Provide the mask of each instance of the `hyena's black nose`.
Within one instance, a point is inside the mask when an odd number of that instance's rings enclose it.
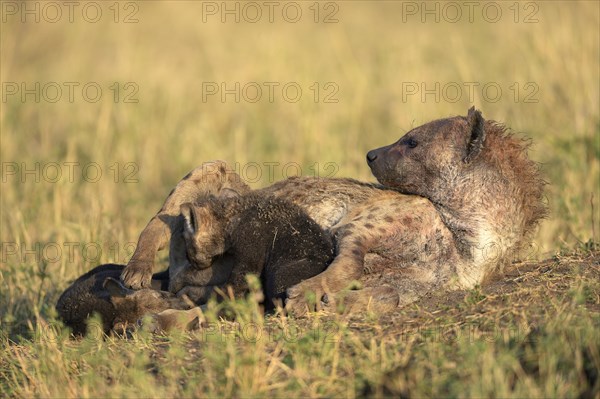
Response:
[[[376,150],[372,150],[368,152],[366,156],[368,164],[369,163],[371,163],[376,160],[377,156],[377,154]]]

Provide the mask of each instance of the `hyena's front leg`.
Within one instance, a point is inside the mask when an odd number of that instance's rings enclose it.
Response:
[[[364,258],[368,251],[372,241],[372,235],[364,234],[351,223],[340,228],[336,231],[337,255],[334,260],[325,271],[288,289],[287,294],[286,309],[297,316],[303,314],[308,310],[320,309],[322,300],[324,295],[338,292],[347,287],[355,280],[357,280],[362,276],[364,264]],[[315,294],[315,304],[307,302],[307,295],[311,292]]]
[[[161,209],[150,221],[140,235],[135,252],[123,272],[121,277],[125,285],[134,289],[145,287],[150,287],[155,255],[166,246],[179,221],[180,207],[183,203],[196,201],[208,194],[217,195],[225,188],[232,189],[242,194],[251,190],[233,170],[229,168],[224,161],[215,161],[205,163],[193,170],[181,180],[167,198]]]
[[[332,230],[337,246],[337,256],[324,272],[295,286],[288,289],[288,300],[286,304],[287,309],[295,313],[302,313],[311,309],[306,300],[306,294],[311,291],[316,294],[316,308],[320,307],[323,294],[327,293],[330,301],[335,301],[335,294],[349,286],[353,281],[362,278],[365,265],[365,256],[372,250],[381,246],[383,242],[389,242],[390,237],[403,237],[407,226],[398,216],[405,203],[398,203],[406,198],[394,192],[382,194],[371,201],[351,210]],[[396,300],[388,288],[380,291],[374,290],[349,295],[358,299],[360,295],[367,300],[371,298],[386,298],[383,302],[392,303]],[[402,251],[403,249],[393,244],[394,251]]]

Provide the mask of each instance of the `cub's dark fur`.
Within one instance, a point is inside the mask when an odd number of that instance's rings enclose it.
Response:
[[[168,287],[168,272],[153,274],[152,284],[156,289],[145,289],[134,291],[126,288],[118,281],[125,266],[116,264],[104,264],[94,268],[77,279],[65,290],[58,300],[56,308],[60,318],[67,326],[71,328],[74,335],[85,335],[88,329],[88,320],[95,313],[100,314],[102,321],[102,329],[104,333],[110,332],[116,324],[134,324],[146,314],[159,312],[168,309],[187,309],[191,307],[183,298],[179,298],[168,292],[159,290]]]
[[[209,197],[193,204],[187,203],[182,205],[181,212],[185,219],[184,236],[187,246],[188,258],[194,267],[201,269],[210,268],[214,259],[224,254],[234,255],[234,265],[226,284],[231,286],[236,296],[243,296],[248,290],[246,275],[250,273],[259,275],[268,307],[275,300],[284,300],[286,289],[325,270],[334,256],[334,246],[331,237],[299,207],[284,199],[248,194],[226,198]]]

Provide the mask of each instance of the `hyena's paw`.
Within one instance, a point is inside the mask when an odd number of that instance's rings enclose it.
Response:
[[[393,287],[384,285],[379,287],[370,287],[338,293],[333,299],[332,304],[336,307],[335,311],[347,314],[357,314],[369,311],[380,314],[386,313],[395,310],[399,305],[399,292]]]
[[[130,261],[129,263],[123,271],[121,275],[121,279],[126,287],[130,288],[135,290],[143,288],[151,288],[152,272],[153,268],[153,264],[149,262],[142,262]]]
[[[322,307],[322,299],[327,293],[323,288],[320,278],[311,278],[287,289],[286,311],[296,316],[301,316],[309,312],[320,310]]]

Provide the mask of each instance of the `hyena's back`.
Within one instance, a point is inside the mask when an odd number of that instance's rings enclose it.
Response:
[[[265,195],[271,195],[289,200],[299,206],[324,229],[329,230],[335,225],[354,207],[379,196],[383,193],[394,192],[377,184],[367,183],[348,178],[293,177],[277,182],[270,186],[257,191]]]

